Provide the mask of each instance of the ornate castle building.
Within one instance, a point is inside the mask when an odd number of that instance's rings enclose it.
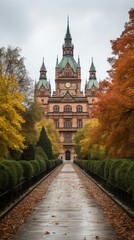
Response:
[[[91,111],[95,102],[97,101],[96,92],[99,86],[98,82],[96,78],[96,70],[92,60],[91,66],[89,70],[89,75],[88,80],[85,84],[85,90],[84,94],[81,90],[81,70],[80,61],[79,57],[77,62],[74,58],[74,46],[72,43],[72,38],[70,32],[69,25],[68,21],[66,34],[64,39],[64,43],[62,47],[63,51],[63,56],[59,62],[57,57],[55,72],[55,90],[51,95],[51,85],[47,78],[47,74],[46,68],[44,62],[44,58],[40,71],[40,76],[38,81],[35,86],[35,96],[37,101],[41,103],[43,107],[44,115],[47,119],[53,120],[55,126],[60,134],[60,140],[62,145],[62,149],[60,155],[60,159],[66,160],[75,159],[76,156],[74,150],[74,146],[73,137],[79,128],[83,127],[85,121],[89,119]]]

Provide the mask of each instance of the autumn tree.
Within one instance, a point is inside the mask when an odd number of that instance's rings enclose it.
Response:
[[[86,132],[86,127],[85,127],[78,129],[78,130],[75,134],[73,139],[75,143],[74,148],[76,155],[77,153],[77,158],[80,159],[82,159],[87,158],[86,154],[84,154],[81,152],[81,148],[80,144],[82,140],[83,138],[84,140],[85,130]]]
[[[129,158],[134,157],[134,9],[129,10],[129,22],[125,24],[125,28],[120,37],[115,40],[116,41],[111,41],[113,53],[113,57],[108,59],[111,65],[111,69],[109,72],[111,82],[105,81],[101,83],[101,89],[98,96],[99,100],[96,115],[98,118],[101,126],[98,132],[99,135],[103,135],[103,140],[109,155],[113,157],[123,158],[124,157]]]
[[[20,151],[24,148],[24,139],[20,133],[21,129],[21,126],[24,121],[21,115],[21,112],[24,111],[24,107],[22,103],[23,103],[24,99],[23,94],[18,91],[18,84],[14,77],[13,76],[9,76],[3,75],[1,73],[0,78],[0,128],[0,157],[2,158],[7,157],[9,148],[14,149]]]
[[[48,137],[45,129],[44,126],[43,126],[40,133],[39,139],[37,143],[37,146],[40,146],[46,154],[49,160],[50,158],[51,160],[52,152],[52,146],[50,141]]]
[[[75,135],[74,137],[75,145],[75,150],[77,154],[78,157],[82,159],[104,159],[105,153],[105,147],[103,146],[101,142],[101,138],[98,138],[98,128],[99,126],[98,119],[93,118],[87,121],[86,121],[83,127],[84,128],[79,129]]]
[[[42,107],[41,104],[35,101],[36,102],[34,102],[30,104],[26,107],[26,111],[23,113],[23,117],[25,121],[22,126],[22,134],[25,138],[25,141],[26,145],[36,145],[36,143],[39,137],[39,133],[37,133],[36,128],[36,124],[41,121],[41,120],[43,117]],[[41,131],[41,128],[40,129]]]
[[[9,76],[13,76],[15,77],[19,87],[19,91],[23,92],[23,93],[25,96],[25,102],[26,100],[28,101],[32,99],[33,97],[34,88],[32,79],[28,76],[28,73],[25,66],[24,61],[24,57],[21,56],[21,49],[17,47],[16,48],[8,47],[7,49],[3,47],[1,48],[0,49],[0,63],[2,67],[0,74],[3,75]]]

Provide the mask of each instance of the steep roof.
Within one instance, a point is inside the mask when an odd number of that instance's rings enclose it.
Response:
[[[87,87],[85,88],[90,89],[93,87],[99,88],[99,84],[97,80],[95,79],[90,79],[87,84]]]
[[[44,72],[42,71],[46,72],[46,68],[44,63],[44,59],[43,57],[42,67],[41,65],[40,72]]]
[[[35,86],[37,90],[41,88],[42,87],[43,87],[47,90],[49,90],[50,86],[49,82],[47,80],[46,71],[47,73],[46,68],[44,63],[44,59],[43,57],[42,67],[41,65],[40,72],[40,76],[39,80],[36,85],[37,86]]]
[[[93,58],[92,57],[92,62],[90,68],[90,73],[92,71],[96,72],[96,70],[93,62]]]
[[[69,64],[71,68],[72,68],[75,73],[77,73],[77,68],[79,67],[79,63],[78,65],[77,63],[73,57],[72,56],[68,56],[67,55],[63,56],[61,61],[60,62],[57,67],[58,67],[60,72],[62,72],[62,71],[65,67],[68,63]]]
[[[41,88],[42,87],[43,87],[47,90],[49,90],[49,88],[50,86],[48,81],[44,79],[41,79],[37,82],[36,87],[37,90]]]
[[[65,38],[64,37],[65,42],[63,46],[64,47],[68,46],[73,47],[73,44],[70,42],[72,42],[72,38],[70,32],[69,23],[69,19],[68,17],[67,25],[67,29],[66,33]]]

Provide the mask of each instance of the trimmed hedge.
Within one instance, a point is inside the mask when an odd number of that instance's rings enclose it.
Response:
[[[116,187],[118,187],[132,194],[134,200],[134,160],[126,159],[112,159],[108,160],[75,160],[74,162],[78,165],[83,169],[88,172],[89,171],[101,177],[103,177],[112,184]]]
[[[17,161],[13,160],[2,160],[0,163],[0,192],[3,192],[13,188],[14,187],[24,180],[26,179],[30,180],[32,177],[36,176],[42,172],[45,172],[46,170],[50,170],[62,163],[62,160],[60,159],[48,160],[47,161],[40,159],[36,160],[32,160],[28,161],[24,160]]]
[[[39,174],[40,172],[40,165],[38,161],[36,160],[30,160],[29,162],[31,165],[33,169],[33,176],[35,176]]]
[[[32,166],[29,161],[24,160],[20,160],[18,163],[20,164],[23,170],[23,172],[24,178],[29,179],[31,179],[33,175],[34,171]]]
[[[37,160],[40,166],[40,172],[46,171],[46,162],[43,160]]]
[[[8,188],[11,188],[18,184],[22,181],[23,177],[23,170],[21,166],[19,165],[17,161],[13,160],[4,160],[0,163],[6,167],[7,168],[5,168],[9,176]]]
[[[10,176],[7,170],[7,167],[0,163],[0,191],[6,191],[8,189],[9,181]]]

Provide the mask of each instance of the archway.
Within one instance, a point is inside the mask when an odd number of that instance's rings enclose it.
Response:
[[[71,156],[70,151],[66,151],[65,154],[65,160],[70,160],[71,158]]]

